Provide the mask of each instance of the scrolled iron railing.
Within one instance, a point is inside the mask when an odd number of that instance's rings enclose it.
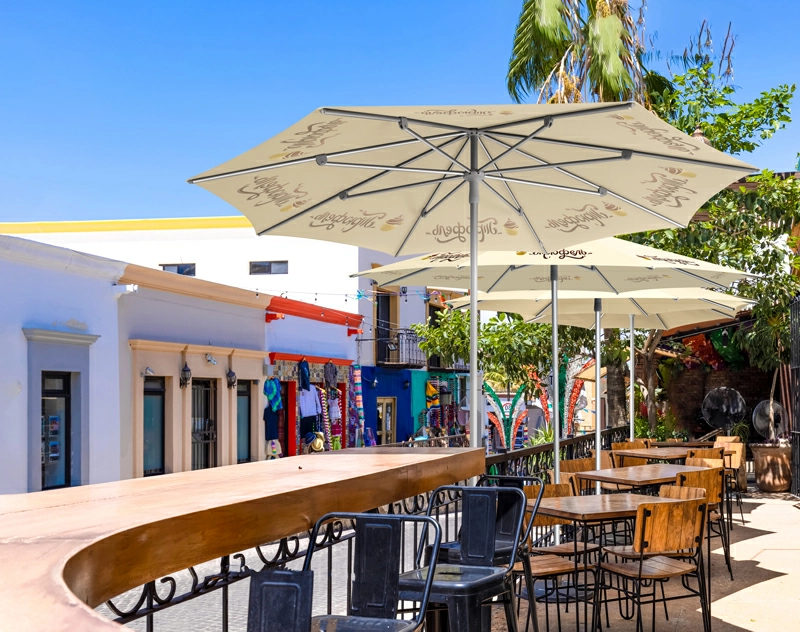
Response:
[[[194,567],[151,581],[136,589],[107,602],[97,610],[116,622],[125,625],[144,620],[144,630],[151,632],[159,629],[158,621],[165,611],[220,590],[219,604],[193,608],[186,616],[202,617],[219,607],[214,616],[221,621],[220,629],[224,632],[241,629],[242,607],[246,613],[246,603],[238,602],[232,604],[229,588],[265,568],[299,568],[306,555],[310,534],[305,532],[241,552],[233,552],[200,572]],[[315,612],[329,614],[346,610],[349,604],[353,565],[353,532],[347,524],[332,522],[314,545],[326,553],[315,558],[320,565],[315,572]],[[490,456],[486,460],[486,474],[541,475],[551,468],[553,461],[553,443]],[[450,541],[457,536],[461,518],[459,493],[449,493],[433,514],[441,524],[443,541]],[[376,510],[387,513],[420,515],[426,513],[433,491],[391,503]],[[587,434],[561,441],[561,455],[563,459],[588,457],[595,446],[594,435]],[[387,445],[381,447],[468,447],[469,443],[465,434],[439,437]],[[418,535],[415,527],[404,534],[402,563],[405,571],[413,566],[413,543]],[[628,435],[628,426],[603,430],[601,449],[609,449],[612,442],[623,441]],[[176,623],[172,621],[165,626],[172,629]],[[186,629],[191,629],[193,624],[187,622]]]

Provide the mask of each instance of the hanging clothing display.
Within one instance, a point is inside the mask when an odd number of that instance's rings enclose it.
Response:
[[[324,450],[331,450],[331,425],[329,416],[326,389],[322,388],[316,388],[320,402],[322,413],[322,429],[324,440]]]
[[[279,417],[281,413],[275,410],[269,405],[264,408],[263,419],[265,423],[265,440],[275,440],[279,439]]]
[[[438,407],[440,405],[439,398],[439,392],[437,388],[433,385],[432,381],[426,381],[426,406],[429,410],[434,407]]]
[[[309,363],[303,358],[297,365],[299,389],[307,391],[311,389],[310,376],[310,370]]]
[[[363,441],[364,417],[362,389],[361,368],[359,365],[351,365],[349,372],[349,387],[348,391],[350,400],[349,405],[348,432],[348,445],[354,447],[359,447],[361,439]]]
[[[263,392],[266,398],[268,406],[275,412],[282,409],[283,407],[281,399],[281,386],[278,378],[272,377],[266,379],[264,383]]]
[[[266,441],[266,460],[273,460],[279,458],[283,455],[282,448],[280,443],[277,439],[275,440],[270,440]]]
[[[331,422],[331,429],[332,437],[342,436],[342,426],[341,401],[341,392],[337,389],[333,389],[329,392],[336,395],[334,399],[329,399],[328,404],[329,417]]]
[[[300,414],[301,417],[317,416],[317,415],[321,414],[322,410],[316,390],[316,387],[312,389],[306,389],[298,391],[298,399]]]
[[[329,391],[329,396],[331,395],[330,390],[336,389],[337,383],[337,369],[334,363],[330,360],[324,365],[323,372],[323,387]]]

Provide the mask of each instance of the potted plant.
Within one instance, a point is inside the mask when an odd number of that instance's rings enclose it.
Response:
[[[766,438],[766,442],[749,444],[753,455],[756,486],[763,492],[784,492],[790,490],[792,481],[791,464],[791,448],[788,437],[785,409],[778,403],[771,400],[764,400],[757,405],[753,412],[753,424],[757,432]]]

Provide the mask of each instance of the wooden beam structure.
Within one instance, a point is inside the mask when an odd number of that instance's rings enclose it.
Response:
[[[484,473],[486,455],[482,449],[430,448],[361,448],[153,477],[26,494],[0,496],[0,568],[4,568],[0,604],[3,620],[19,630],[34,632],[118,630],[122,628],[91,609],[103,602],[154,579],[206,561],[308,530],[320,516],[332,511],[362,512]]]

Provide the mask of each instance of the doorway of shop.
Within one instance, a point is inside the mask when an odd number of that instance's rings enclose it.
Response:
[[[396,442],[396,417],[396,397],[379,397],[377,400],[377,445],[383,445]]]

